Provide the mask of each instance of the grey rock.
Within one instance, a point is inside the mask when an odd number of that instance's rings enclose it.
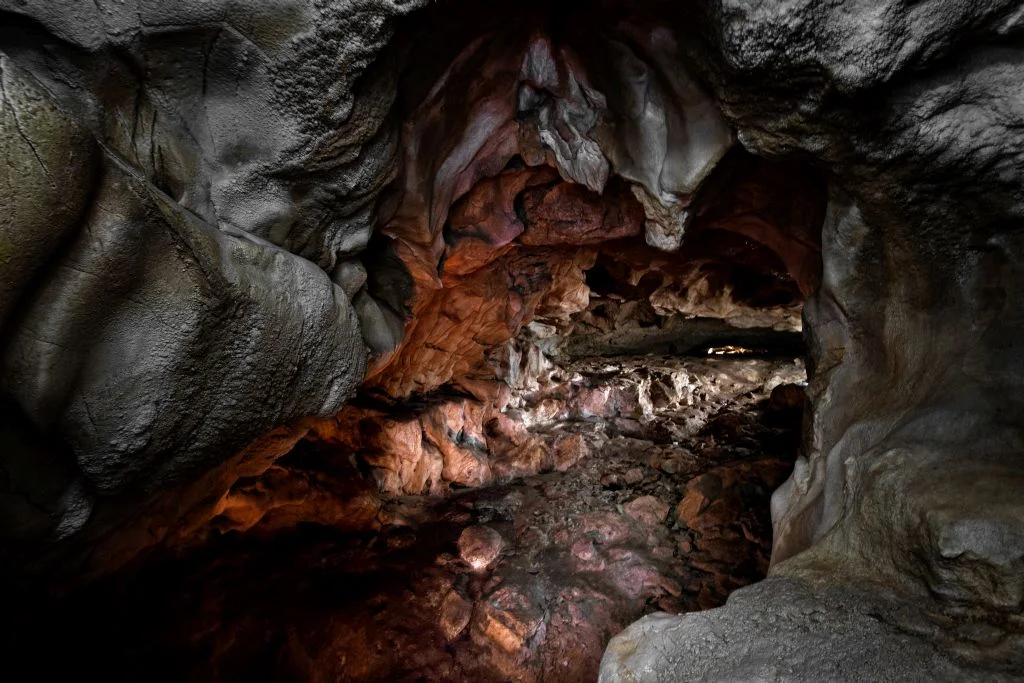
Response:
[[[22,542],[97,537],[135,512],[141,498],[188,479],[228,458],[267,429],[305,416],[327,415],[337,411],[364,375],[367,351],[350,297],[328,277],[339,261],[353,262],[370,240],[379,192],[395,175],[398,136],[386,118],[392,104],[397,63],[372,60],[390,38],[393,18],[416,9],[419,3],[209,2],[57,2],[1,0],[0,5],[0,76],[3,87],[0,115],[0,303],[2,394],[16,406],[0,419],[18,445],[0,454],[5,473],[1,525]],[[356,294],[359,265],[343,282]],[[353,85],[369,69],[368,88]]]
[[[85,209],[94,184],[95,146],[89,134],[56,107],[38,81],[0,52],[0,156],[5,162],[0,168],[0,257],[0,326],[49,255],[73,232]]]
[[[609,647],[604,680],[1020,680],[1024,675],[1019,629],[1013,621],[1022,609],[1022,449],[1024,350],[1017,344],[1024,315],[1019,292],[1024,245],[1018,236],[1024,213],[1024,118],[1024,51],[1020,41],[1024,12],[1013,2],[746,3],[721,0],[706,8],[704,53],[693,51],[743,145],[761,154],[801,154],[831,172],[830,212],[823,230],[823,285],[804,307],[810,350],[812,419],[805,457],[773,499],[773,579],[737,593],[725,608],[703,614],[641,622]],[[912,606],[898,621],[885,601]]]
[[[342,289],[350,300],[364,287],[367,281],[367,273],[365,268],[361,262],[357,260],[339,262],[331,276],[332,281]]]
[[[40,432],[60,432],[74,447],[77,465],[93,491],[109,495],[122,492],[130,483],[154,492],[235,452],[262,431],[297,416],[330,414],[361,380],[366,361],[354,312],[343,292],[315,265],[243,232],[218,231],[195,218],[116,162],[109,160],[91,213],[54,272],[25,302],[26,311],[3,352],[3,391],[17,400]]]
[[[987,670],[938,646],[946,635],[941,625],[911,603],[879,587],[832,586],[816,587],[797,580],[774,578],[734,592],[724,607],[685,615],[652,614],[634,623],[611,641],[601,662],[600,683],[716,682],[821,681],[842,682],[1018,681],[1022,678],[1011,671]]]
[[[733,143],[733,135],[717,104],[697,83],[682,65],[676,39],[666,27],[644,28],[627,26],[630,45],[622,41],[609,41],[605,49],[603,72],[614,75],[607,81],[598,80],[608,92],[609,110],[615,123],[597,134],[616,174],[634,183],[633,192],[644,207],[646,216],[645,233],[647,244],[666,251],[677,251],[692,216],[689,208],[693,195]]]
[[[590,136],[605,110],[605,96],[580,81],[573,70],[559,67],[559,61],[565,62],[567,55],[560,55],[561,60],[556,60],[549,40],[538,38],[531,42],[524,55],[518,90],[517,115],[520,119],[527,119],[535,129],[534,133],[539,142],[550,151],[559,170],[564,177],[600,193],[609,176],[609,164],[596,141]]]

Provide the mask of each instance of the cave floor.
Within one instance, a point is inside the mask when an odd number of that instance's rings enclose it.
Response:
[[[24,632],[74,643],[76,668],[118,680],[489,681],[593,681],[607,640],[631,622],[654,610],[674,613],[718,607],[731,591],[765,576],[771,545],[769,497],[791,471],[799,441],[803,388],[780,381],[803,372],[793,361],[751,360],[744,366],[763,382],[774,376],[774,392],[766,385],[699,406],[662,411],[654,421],[586,419],[536,425],[531,430],[545,439],[584,446],[585,455],[564,471],[550,471],[484,487],[455,490],[448,496],[393,496],[383,500],[377,528],[361,533],[302,523],[281,532],[216,535],[200,547],[154,560],[71,593]],[[599,359],[588,366],[613,378],[630,363]],[[312,445],[292,462],[316,460],[318,446]]]

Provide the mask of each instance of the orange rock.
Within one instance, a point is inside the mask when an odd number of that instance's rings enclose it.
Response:
[[[588,455],[588,447],[582,435],[576,434],[570,434],[557,437],[554,443],[554,468],[558,471],[566,471]]]
[[[469,401],[456,401],[433,406],[420,416],[424,436],[442,455],[443,462],[442,477],[446,482],[453,482],[468,486],[479,486],[489,481],[491,477],[486,441],[482,432],[483,406]]]
[[[534,633],[541,624],[543,613],[532,601],[515,586],[504,586],[498,589],[485,600],[478,603],[473,619],[471,636],[477,644],[486,647],[496,647],[507,653],[516,653],[522,655],[525,643]]]

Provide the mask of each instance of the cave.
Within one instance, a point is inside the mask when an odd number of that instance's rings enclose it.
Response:
[[[1024,10],[1015,1],[560,1],[494,5],[461,0],[0,0],[0,364],[0,564],[7,668],[47,680],[74,674],[120,681],[1024,681],[1024,361],[1018,261],[1024,254]]]

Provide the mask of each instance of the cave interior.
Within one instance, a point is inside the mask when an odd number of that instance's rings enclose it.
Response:
[[[811,2],[525,2],[504,6],[457,0],[186,0],[171,8],[155,1],[0,0],[0,269],[0,574],[6,594],[4,657],[45,680],[73,672],[124,681],[1024,681],[1024,400],[1023,299],[1015,297],[1024,247],[1024,12],[1012,2]]]

